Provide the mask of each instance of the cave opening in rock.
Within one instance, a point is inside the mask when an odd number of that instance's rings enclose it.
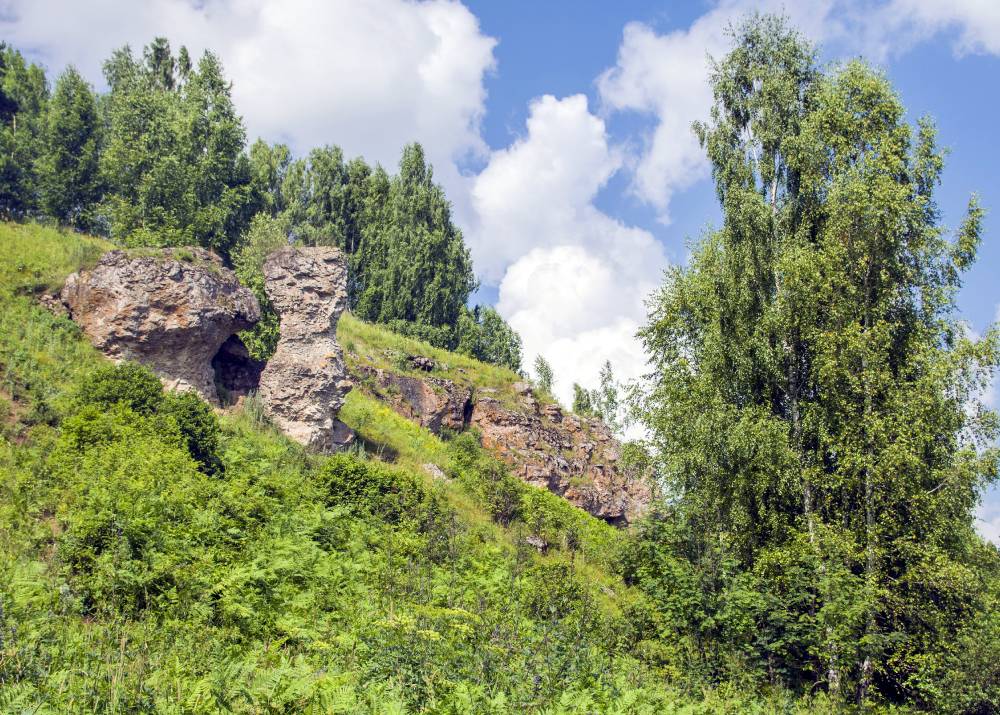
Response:
[[[257,391],[261,374],[266,363],[251,357],[247,349],[238,336],[234,334],[225,341],[211,361],[220,402],[224,406],[234,405],[239,399]]]

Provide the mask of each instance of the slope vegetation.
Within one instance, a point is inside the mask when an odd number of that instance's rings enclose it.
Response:
[[[623,583],[614,568],[628,536],[547,493],[517,481],[468,434],[444,442],[357,390],[341,413],[362,438],[353,453],[324,457],[308,454],[268,426],[253,398],[232,414],[216,415],[199,402],[149,391],[149,374],[135,367],[113,369],[89,346],[71,322],[42,308],[40,297],[109,247],[102,241],[32,225],[3,224],[0,232],[0,712],[327,713],[464,712],[730,712],[751,707],[735,695],[685,693],[683,675],[659,664],[673,662],[644,595]],[[436,356],[495,386],[513,378],[462,357]],[[542,555],[524,539],[527,533],[544,533],[551,548]],[[372,328],[347,320],[346,331],[356,336]],[[777,699],[757,711],[791,708]],[[366,345],[394,338],[369,333]]]

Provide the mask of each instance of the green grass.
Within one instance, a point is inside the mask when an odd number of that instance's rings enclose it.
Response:
[[[364,322],[346,312],[338,323],[338,339],[344,349],[348,367],[354,375],[360,367],[384,369],[398,374],[421,378],[427,377],[428,373],[411,367],[405,361],[405,356],[416,355],[432,358],[437,363],[431,375],[452,381],[475,392],[486,390],[492,391],[491,395],[508,407],[517,408],[520,400],[512,388],[515,383],[524,382],[524,378],[511,370],[432,346],[428,343],[394,333],[383,326]],[[536,390],[535,397],[542,403],[554,402],[553,398]]]

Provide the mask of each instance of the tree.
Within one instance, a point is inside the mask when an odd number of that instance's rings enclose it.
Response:
[[[377,170],[367,177],[368,189],[365,199],[365,218],[355,262],[356,298],[354,308],[359,317],[376,322],[404,320],[432,326],[456,325],[470,294],[477,288],[470,257],[460,230],[452,223],[450,206],[440,185],[434,183],[432,168],[427,164],[419,143],[404,148],[397,175],[389,179]]]
[[[459,319],[456,338],[451,345],[444,346],[482,361],[501,366],[516,372],[521,369],[521,338],[493,307],[487,306],[476,306],[473,310],[465,309]]]
[[[573,396],[572,411],[577,415],[590,417],[595,416],[591,398],[591,392],[580,385],[574,382],[572,387],[573,391]]]
[[[552,367],[543,356],[540,354],[536,356],[534,363],[534,368],[539,389],[548,394],[552,393],[554,378]]]
[[[101,197],[101,180],[99,172],[100,146],[100,122],[94,93],[75,68],[69,67],[58,80],[45,117],[42,133],[41,153],[38,169],[41,208],[43,212],[63,223],[84,230],[94,227],[95,209]]]
[[[137,62],[128,47],[117,50],[105,64],[105,75],[111,89],[108,101],[108,136],[101,163],[109,191],[106,203],[112,237],[128,245],[201,245],[226,255],[249,221],[246,208],[251,199],[249,161],[243,154],[245,135],[241,120],[233,107],[229,82],[225,81],[220,60],[208,51],[179,82],[176,63],[165,40],[159,38],[144,50],[144,62]]]
[[[23,218],[38,208],[38,192],[36,166],[39,151],[40,137],[48,95],[48,86],[43,69],[37,65],[27,63],[20,52],[0,43],[0,117],[3,123],[0,133],[0,213],[9,218]]]
[[[824,75],[815,67],[815,51],[780,19],[756,16],[734,31],[734,49],[712,68],[714,103],[710,122],[695,127],[711,162],[724,225],[698,243],[688,268],[674,268],[657,297],[642,337],[657,369],[642,409],[685,537],[681,550],[701,575],[706,602],[729,604],[703,633],[729,643],[765,678],[802,687],[822,681],[831,693],[870,699],[933,701],[937,666],[951,646],[948,639],[983,607],[975,586],[981,551],[971,516],[982,485],[997,475],[996,417],[976,399],[999,355],[996,332],[977,342],[966,335],[955,316],[954,296],[978,246],[982,213],[975,202],[953,243],[941,231],[933,195],[943,164],[929,121],[908,127],[901,104],[886,79],[858,61]]]

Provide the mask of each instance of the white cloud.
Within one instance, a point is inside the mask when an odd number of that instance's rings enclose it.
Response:
[[[631,379],[642,373],[645,358],[634,336],[645,316],[644,297],[659,284],[667,262],[662,246],[646,231],[625,225],[595,208],[593,199],[622,163],[609,143],[604,122],[589,111],[584,95],[565,98],[543,97],[531,103],[526,135],[505,149],[495,151],[472,187],[473,204],[480,222],[470,236],[478,264],[490,276],[501,276],[498,309],[522,336],[528,365],[540,353],[554,366],[557,396],[568,405],[573,381],[596,387],[601,364],[610,358],[620,378]]]
[[[976,519],[976,527],[980,534],[988,541],[1000,546],[1000,493],[995,490],[992,495],[988,495],[984,504],[977,510]]]
[[[942,31],[955,30],[958,34],[953,47],[959,54],[974,53],[1000,54],[1000,4],[993,0],[950,0],[946,2],[939,0],[892,0],[886,8],[883,16],[894,29],[902,29],[909,32],[909,43],[929,38]]]
[[[710,57],[722,57],[729,48],[728,26],[738,22],[751,11],[782,12],[806,35],[812,37],[846,36],[844,22],[832,16],[834,0],[807,0],[789,5],[780,0],[753,2],[749,0],[722,0],[688,27],[660,35],[645,23],[633,22],[625,26],[616,64],[601,74],[597,81],[600,96],[606,110],[637,112],[655,117],[656,124],[636,165],[633,191],[658,210],[662,221],[669,220],[669,204],[672,196],[709,175],[709,166],[691,128],[693,121],[707,119],[712,99],[709,83]]]
[[[637,196],[655,208],[663,221],[669,221],[670,198],[709,175],[709,166],[691,128],[693,121],[707,119],[712,99],[709,83],[709,56],[721,57],[728,49],[727,27],[752,11],[784,13],[805,36],[846,56],[861,54],[877,61],[905,53],[919,42],[946,30],[957,30],[956,51],[1000,53],[1000,4],[994,0],[891,0],[886,3],[857,0],[803,0],[791,4],[782,0],[720,0],[687,28],[659,34],[650,26],[636,21],[625,26],[615,65],[599,75],[597,86],[605,111],[638,113],[655,119],[655,126],[645,139],[636,161],[632,189]]]
[[[53,0],[10,0],[0,5],[0,29],[7,40],[58,71],[69,62],[77,65],[91,81],[101,85],[100,64],[114,49],[128,43],[137,52],[156,35],[167,35],[175,47],[184,44],[197,55],[207,47],[220,55],[233,86],[234,101],[247,122],[249,136],[289,142],[299,153],[330,142],[340,145],[349,156],[360,155],[394,168],[404,143],[421,141],[463,219],[467,219],[466,186],[455,164],[464,157],[487,152],[479,130],[486,96],[484,77],[494,66],[494,39],[482,34],[476,17],[460,3],[447,0],[412,2],[404,0],[329,1],[203,0],[151,0],[140,2]]]

